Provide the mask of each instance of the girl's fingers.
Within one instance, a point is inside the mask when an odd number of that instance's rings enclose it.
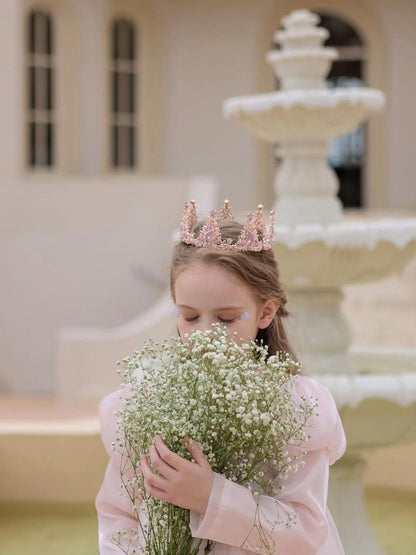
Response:
[[[195,461],[201,466],[205,466],[209,464],[203,453],[202,449],[198,443],[193,441],[187,436],[185,436],[184,441],[185,445]]]
[[[157,499],[164,500],[166,501],[166,492],[149,484],[145,484],[147,493],[153,497]]]
[[[182,469],[187,461],[169,449],[160,436],[156,436],[154,440],[154,444],[158,452],[160,458],[172,468],[178,471]]]
[[[147,490],[152,496],[153,494],[149,489],[149,485],[152,490],[159,490],[158,493],[167,494],[164,488],[167,482],[164,477],[153,473],[150,467],[146,456],[141,454],[141,470],[144,478],[144,482]]]
[[[151,445],[149,449],[149,453],[151,462],[154,468],[163,476],[168,479],[172,478],[177,471],[164,461],[162,459],[159,454],[158,450],[156,449],[155,445]]]

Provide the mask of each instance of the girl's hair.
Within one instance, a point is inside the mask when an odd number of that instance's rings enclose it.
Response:
[[[249,288],[256,301],[262,303],[272,298],[278,300],[279,308],[274,318],[268,327],[264,329],[259,329],[256,340],[268,346],[268,356],[274,355],[281,351],[288,352],[297,363],[299,361],[289,342],[281,319],[292,314],[286,310],[287,296],[280,282],[278,265],[272,250],[252,251],[245,251],[223,250],[212,248],[201,248],[181,242],[174,246],[171,263],[170,280],[170,287],[173,300],[175,300],[174,285],[179,274],[189,265],[197,261],[215,264],[229,271]],[[231,239],[232,244],[236,242],[243,227],[240,223],[233,221],[220,221],[219,226],[223,240]],[[205,222],[200,222],[194,230],[197,236]]]

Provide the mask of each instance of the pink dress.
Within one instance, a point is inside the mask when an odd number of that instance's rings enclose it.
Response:
[[[306,453],[304,468],[295,473],[290,473],[283,490],[276,498],[290,511],[296,513],[297,521],[288,528],[276,526],[267,529],[268,536],[273,538],[277,553],[287,555],[343,555],[344,551],[335,525],[327,508],[327,498],[329,467],[345,452],[346,440],[341,421],[333,397],[326,387],[310,377],[301,375],[296,378],[295,394],[316,397],[319,404],[318,415],[311,418],[308,433],[310,437],[304,446]],[[267,495],[260,495],[256,500],[248,488],[239,485],[216,473],[205,516],[191,511],[190,516],[190,529],[193,537],[216,541],[212,554],[231,555],[246,553],[267,553],[264,549],[255,545],[262,545],[257,535],[257,529],[253,527],[258,502],[263,516],[262,522],[273,522],[276,508],[275,500]],[[112,535],[123,529],[138,528],[131,510],[131,502],[126,494],[120,495],[120,457],[110,446],[115,437],[116,419],[114,412],[120,405],[123,394],[117,391],[102,399],[100,406],[100,415],[102,439],[110,458],[102,485],[96,499],[99,528],[99,546],[101,555],[120,554],[121,550],[109,541]],[[241,547],[249,532],[249,549]],[[205,541],[199,551],[202,555]],[[142,553],[139,546],[137,553]]]

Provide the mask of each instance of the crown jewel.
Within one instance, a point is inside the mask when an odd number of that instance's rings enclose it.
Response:
[[[224,205],[218,217],[215,210],[211,211],[209,217],[197,236],[195,236],[194,230],[198,220],[195,201],[191,200],[190,202],[185,204],[183,217],[179,231],[179,237],[181,241],[198,247],[205,247],[218,248],[226,250],[255,251],[267,250],[272,248],[274,241],[274,211],[270,211],[270,216],[269,225],[267,229],[263,218],[263,206],[259,205],[255,215],[250,212],[247,214],[245,223],[235,244],[231,243],[231,239],[225,240],[222,239],[219,222],[228,220],[233,222],[233,217],[228,200],[224,200]]]

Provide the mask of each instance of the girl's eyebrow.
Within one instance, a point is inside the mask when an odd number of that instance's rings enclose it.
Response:
[[[239,310],[243,310],[244,307],[238,306],[230,306],[228,307],[224,307],[214,308],[213,311],[217,311],[234,310],[232,309]],[[193,310],[198,310],[186,305],[180,304],[182,305],[177,305],[178,307]]]

